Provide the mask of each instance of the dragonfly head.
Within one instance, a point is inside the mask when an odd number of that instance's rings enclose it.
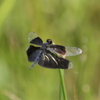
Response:
[[[52,44],[52,40],[51,39],[47,39],[47,43],[50,44]]]

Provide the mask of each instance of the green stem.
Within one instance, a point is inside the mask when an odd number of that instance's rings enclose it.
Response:
[[[61,84],[60,95],[60,100],[62,100],[62,97],[65,99],[63,100],[68,100],[67,97],[66,89],[64,79],[64,70],[63,69],[59,69],[59,72]],[[62,95],[63,95],[63,96],[62,96]]]

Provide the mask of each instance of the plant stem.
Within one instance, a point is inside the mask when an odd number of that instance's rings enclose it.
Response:
[[[67,97],[66,89],[64,79],[64,70],[63,69],[59,69],[60,80],[61,84],[60,93],[60,100],[62,100],[62,96],[64,99],[64,100],[68,100]]]

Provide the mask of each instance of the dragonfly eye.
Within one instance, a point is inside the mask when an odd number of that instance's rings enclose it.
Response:
[[[47,39],[47,43],[50,44],[52,44],[52,40],[51,39]]]

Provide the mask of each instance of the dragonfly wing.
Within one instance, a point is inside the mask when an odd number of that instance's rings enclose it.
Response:
[[[33,39],[29,42],[36,45],[40,45],[40,47],[43,43],[42,39],[39,37],[37,37]]]
[[[47,49],[55,53],[57,53],[61,55],[65,55],[66,51],[64,46],[58,45],[50,45]]]
[[[28,59],[30,62],[34,62],[36,58],[39,53],[40,49],[39,51],[40,47],[37,47],[30,45],[27,50],[26,52],[28,57]]]
[[[78,55],[82,53],[82,50],[80,48],[74,47],[64,47],[66,48],[66,52],[65,56],[73,56]]]
[[[59,57],[51,52],[47,50],[44,52],[43,52],[38,62],[38,64],[44,67],[49,68],[54,68],[67,69],[72,68],[72,63],[69,61],[61,57]]]
[[[37,45],[42,45],[43,42],[41,38],[37,36],[38,35],[34,32],[30,32],[28,36],[28,39],[30,43]]]
[[[78,55],[82,53],[82,50],[80,48],[74,47],[66,47],[58,45],[50,45],[47,49],[55,53],[59,54],[63,56],[73,56]]]
[[[28,38],[29,42],[33,39],[39,36],[37,34],[36,32],[31,32],[28,34]]]

